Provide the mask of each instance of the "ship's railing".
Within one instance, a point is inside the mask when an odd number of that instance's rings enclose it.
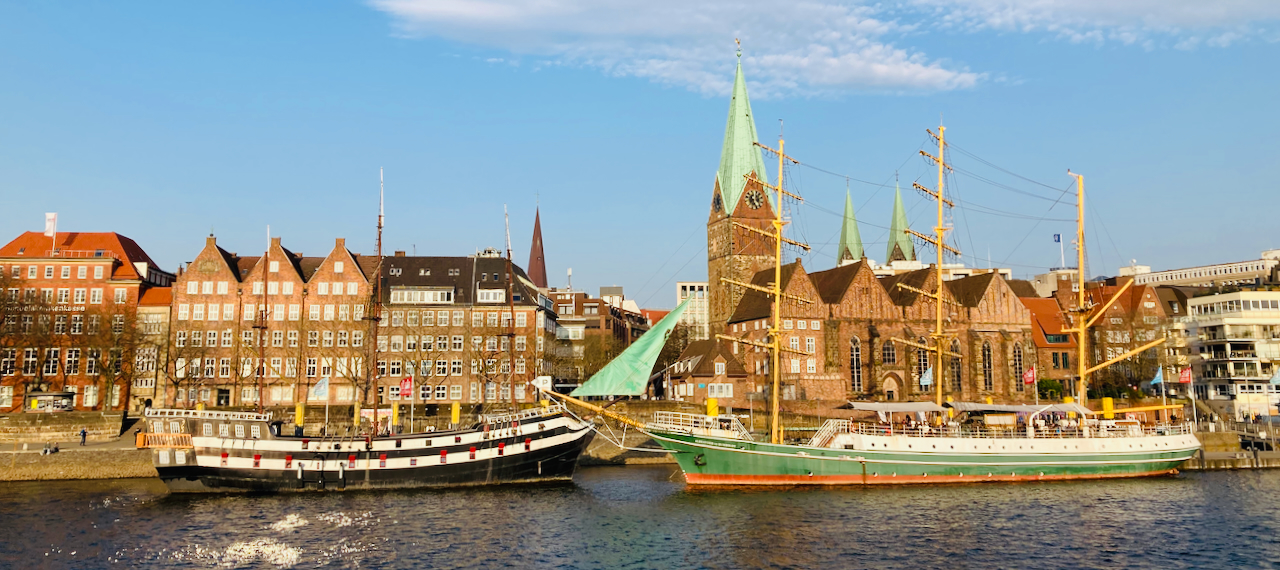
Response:
[[[179,409],[147,409],[144,415],[149,418],[190,418],[235,421],[270,421],[272,413],[260,414],[249,412]]]
[[[180,433],[144,433],[143,447],[147,448],[168,449],[186,449],[193,448],[192,437],[190,434]]]
[[[948,426],[938,427],[924,426],[905,428],[884,424],[856,422],[847,424],[848,433],[877,436],[948,437],[1003,439],[1042,438],[1048,439],[1059,438],[1153,437],[1160,436],[1191,434],[1193,426],[1187,423],[1152,426],[1129,424],[1066,428],[1052,427],[1020,428]],[[836,431],[825,437],[828,440],[841,431]],[[844,420],[828,420],[829,425]],[[819,440],[817,435],[811,442]]]
[[[753,440],[750,433],[735,416],[730,415],[710,416],[678,412],[658,411],[653,414],[653,420],[647,424],[655,429],[700,435],[709,435],[721,437],[729,437],[749,441]]]
[[[542,417],[561,413],[565,411],[563,404],[553,404],[544,408],[540,406],[516,412],[503,414],[483,415],[481,420],[485,423],[507,423],[527,419]]]
[[[829,419],[819,429],[811,439],[808,445],[812,447],[824,447],[838,433],[845,433],[849,431],[849,427],[850,421],[845,419]]]

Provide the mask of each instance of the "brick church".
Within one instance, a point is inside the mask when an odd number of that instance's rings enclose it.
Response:
[[[920,385],[921,374],[931,367],[946,396],[959,400],[978,400],[989,397],[1000,403],[1031,400],[1033,391],[1021,382],[1022,373],[1035,363],[1031,314],[1005,278],[996,272],[957,278],[944,274],[944,297],[949,315],[945,321],[952,353],[941,365],[908,343],[926,344],[934,322],[934,301],[905,287],[935,292],[937,267],[917,263],[900,192],[896,196],[885,263],[920,269],[878,273],[864,252],[850,198],[847,194],[836,268],[813,271],[797,259],[782,266],[782,291],[813,302],[783,301],[780,311],[784,345],[807,354],[783,353],[781,365],[784,407],[796,410],[830,407],[850,399],[898,401],[931,399],[934,388]],[[770,180],[758,140],[740,60],[735,75],[719,169],[714,180],[707,226],[710,332],[764,343],[771,312],[768,296],[730,281],[767,286],[774,280],[775,258],[773,240],[749,228],[770,230],[776,207],[773,193],[752,179]],[[745,343],[721,340],[691,344],[671,371],[664,393],[679,400],[700,401],[713,394],[724,406],[747,407],[750,400],[763,401],[769,382],[769,352]],[[697,365],[704,361],[725,364],[711,367]]]

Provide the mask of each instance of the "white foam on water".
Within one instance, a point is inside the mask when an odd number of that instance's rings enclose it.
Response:
[[[326,513],[316,516],[317,520],[330,524],[338,528],[346,527],[355,525],[363,527],[368,525],[372,522],[376,522],[372,518],[372,512],[367,512],[351,515],[341,512],[333,512],[331,513]]]
[[[288,514],[285,518],[270,525],[266,528],[279,532],[290,531],[306,525],[310,522],[300,515],[294,514]]]
[[[261,561],[283,568],[290,568],[299,562],[301,555],[301,549],[292,547],[270,538],[265,538],[246,542],[242,541],[236,542],[224,549],[209,549],[199,545],[191,545],[173,552],[170,558],[180,561],[196,562],[200,561],[223,567],[237,567],[257,561]]]

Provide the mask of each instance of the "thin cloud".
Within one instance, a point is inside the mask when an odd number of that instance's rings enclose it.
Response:
[[[373,7],[393,16],[397,32],[408,37],[433,36],[545,59],[547,64],[595,67],[613,75],[641,77],[662,84],[686,87],[707,94],[722,95],[730,91],[733,38],[741,38],[755,97],[825,94],[850,91],[904,92],[933,92],[974,87],[987,75],[937,60],[915,50],[894,46],[890,39],[913,31],[915,26],[878,17],[879,9],[858,4],[818,0],[796,2],[707,0],[703,1],[651,0],[647,2],[612,0],[372,0]]]

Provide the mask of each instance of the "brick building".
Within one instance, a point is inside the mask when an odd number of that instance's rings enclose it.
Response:
[[[1071,326],[1067,322],[1056,300],[1052,298],[1020,297],[1020,301],[1029,309],[1032,319],[1032,338],[1035,349],[1034,359],[1029,359],[1028,364],[1035,363],[1038,381],[1051,380],[1059,382],[1065,391],[1065,395],[1071,393],[1073,382],[1076,377],[1074,364],[1078,354],[1075,336],[1065,331]]]
[[[210,235],[204,248],[177,278],[173,288],[173,310],[166,378],[167,402],[180,406],[256,406],[259,398],[257,376],[261,367],[266,394],[262,394],[264,405],[290,405],[295,402],[351,404],[356,398],[356,380],[364,377],[370,321],[364,319],[371,296],[371,276],[377,260],[351,253],[340,237],[326,257],[306,257],[282,247],[280,238],[273,238],[263,255],[245,257],[223,250]],[[315,390],[322,380],[328,390]]]
[[[626,309],[623,305],[634,305],[629,301],[624,301],[620,288],[602,288],[600,297],[593,297],[582,291],[552,289],[548,293],[558,319],[555,331],[557,344],[555,355],[557,378],[579,382],[583,381],[647,331],[651,323],[643,313]]]
[[[474,404],[500,402],[530,402],[536,399],[535,390],[528,385],[538,376],[552,372],[546,355],[555,337],[556,317],[550,300],[543,296],[524,270],[498,255],[494,249],[468,257],[409,257],[400,252],[384,260],[383,312],[377,335],[378,356],[375,369],[379,403],[415,403],[427,406],[456,402]],[[402,394],[399,383],[405,378],[414,378],[414,394]],[[515,276],[509,285],[511,270]]]
[[[159,268],[135,241],[112,232],[58,232],[52,237],[39,232],[26,232],[0,249],[0,282],[5,292],[1,306],[3,324],[0,330],[0,412],[19,408],[27,391],[75,391],[75,407],[82,410],[118,410],[128,407],[142,341],[138,319],[139,300],[151,289],[167,287],[175,277]]]

